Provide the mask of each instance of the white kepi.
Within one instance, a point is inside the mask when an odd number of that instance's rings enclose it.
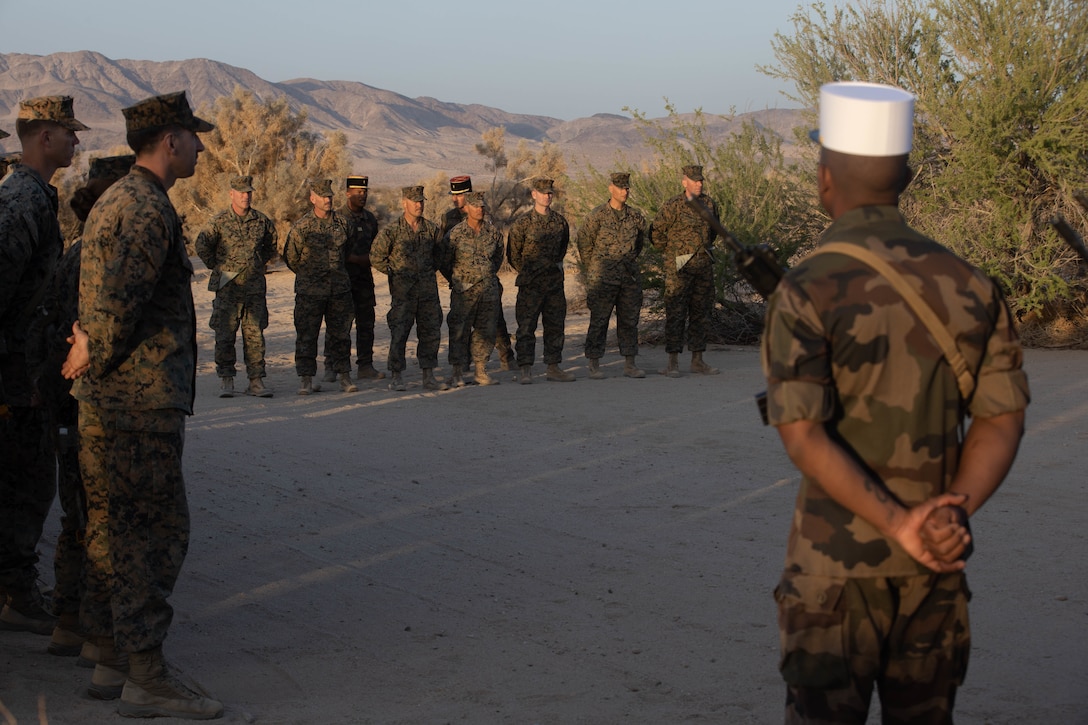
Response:
[[[810,137],[827,149],[852,155],[876,157],[897,156],[909,153],[912,147],[914,95],[897,87],[865,82],[836,82],[823,85],[820,90],[819,128],[810,133]]]

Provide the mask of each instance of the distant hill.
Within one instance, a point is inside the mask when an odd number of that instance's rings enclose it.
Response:
[[[428,97],[412,98],[357,82],[299,79],[270,83],[248,70],[207,59],[162,62],[111,59],[90,50],[41,56],[0,52],[0,126],[12,133],[20,99],[29,97],[60,94],[74,96],[77,117],[93,129],[80,135],[84,150],[103,149],[124,143],[122,108],[151,95],[186,89],[195,107],[207,106],[239,85],[266,100],[284,95],[294,110],[304,109],[314,130],[345,132],[359,173],[369,174],[376,186],[394,186],[423,181],[438,172],[484,174],[483,160],[473,149],[485,130],[503,125],[510,150],[523,138],[534,145],[546,141],[559,146],[573,171],[588,162],[605,171],[620,153],[633,162],[649,156],[633,119],[608,113],[569,121],[549,117],[511,113],[483,105],[446,102]],[[724,138],[747,117],[791,141],[791,128],[801,122],[800,110],[771,109],[743,114],[733,119],[708,115],[708,129],[715,138]],[[17,151],[17,139],[0,140],[0,150]]]

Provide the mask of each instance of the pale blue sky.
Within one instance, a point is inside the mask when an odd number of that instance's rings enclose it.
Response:
[[[249,69],[270,82],[302,77],[357,81],[412,97],[431,96],[447,102],[484,104],[508,111],[570,119],[603,112],[620,113],[625,105],[655,116],[663,115],[665,96],[682,112],[700,107],[711,113],[743,112],[770,107],[793,107],[779,92],[784,86],[755,71],[755,65],[775,63],[770,44],[776,31],[792,36],[791,15],[810,4],[796,0],[693,0],[682,4],[665,0],[519,2],[510,0],[431,1],[257,0],[253,2],[197,0],[175,3],[141,0],[0,0],[0,51],[39,54],[91,49],[114,59],[175,60],[204,57]]]

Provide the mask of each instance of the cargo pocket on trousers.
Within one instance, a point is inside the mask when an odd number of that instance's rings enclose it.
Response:
[[[844,586],[844,578],[817,576],[785,572],[775,590],[775,599],[778,605],[778,619],[781,647],[780,671],[785,682],[791,686],[830,689],[846,687],[850,682],[849,670],[845,656],[845,614],[840,608]]]

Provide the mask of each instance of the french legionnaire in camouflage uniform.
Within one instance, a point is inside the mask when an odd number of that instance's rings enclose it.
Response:
[[[274,225],[268,217],[251,206],[254,189],[252,176],[237,176],[230,181],[230,207],[215,216],[207,228],[198,235],[195,244],[196,253],[211,272],[207,286],[215,295],[210,326],[215,332],[215,359],[217,374],[220,378],[220,397],[233,397],[236,368],[236,340],[239,326],[242,332],[246,374],[249,382],[246,394],[259,397],[272,397],[272,391],[264,386],[263,379],[266,375],[264,330],[268,324],[265,267],[277,250],[277,233]]]
[[[575,241],[585,268],[587,284],[587,302],[590,312],[590,321],[585,342],[585,355],[589,361],[590,379],[602,379],[606,376],[600,369],[599,362],[604,353],[609,321],[614,309],[619,349],[625,359],[624,376],[634,378],[644,378],[645,374],[635,363],[638,347],[638,324],[643,298],[638,259],[643,247],[646,228],[645,218],[640,211],[627,205],[631,176],[627,173],[611,173],[609,188],[610,200],[593,209],[580,227]]]
[[[683,166],[682,185],[684,192],[666,201],[650,227],[650,242],[662,251],[665,271],[666,347],[669,362],[662,374],[672,377],[680,377],[678,356],[683,350],[686,332],[688,347],[692,354],[690,371],[701,374],[718,374],[718,370],[702,361],[707,344],[707,330],[714,303],[714,262],[712,248],[717,233],[686,203],[687,197],[696,198],[716,217],[720,215],[716,202],[703,192],[704,179],[702,165]]]
[[[86,565],[85,545],[86,509],[77,445],[78,403],[70,394],[72,382],[62,376],[61,369],[70,347],[67,341],[78,315],[78,293],[82,242],[78,238],[66,250],[56,269],[43,305],[46,314],[36,318],[31,335],[38,345],[36,364],[39,370],[38,387],[49,416],[51,440],[57,461],[58,497],[62,512],[54,559],[55,583],[52,600],[57,620],[48,649],[51,654],[62,656],[77,656],[89,663],[97,661],[98,655],[93,644],[85,640],[80,630],[79,619]],[[86,184],[75,191],[69,203],[82,227],[93,205],[107,188],[126,175],[135,161],[135,155],[96,158],[91,161]]]
[[[47,609],[37,586],[36,547],[55,494],[55,461],[47,434],[47,411],[42,405],[26,354],[31,322],[40,312],[41,304],[64,245],[57,216],[59,195],[49,182],[57,169],[70,166],[79,140],[75,132],[88,129],[74,117],[71,97],[51,96],[21,101],[15,128],[23,149],[22,160],[0,186],[0,462],[0,596],[4,601],[0,614],[0,628],[50,635],[56,622]]]
[[[387,275],[392,307],[387,316],[391,336],[388,367],[391,373],[389,388],[400,392],[406,389],[402,374],[406,366],[405,355],[407,340],[413,326],[417,329],[417,357],[422,373],[422,386],[429,390],[445,390],[447,386],[434,377],[433,370],[436,366],[441,335],[442,313],[436,277],[440,240],[438,226],[423,217],[424,191],[422,186],[402,187],[402,206],[404,213],[380,231],[371,251],[371,260],[374,267]]]
[[[190,523],[182,463],[186,416],[192,414],[195,391],[196,325],[191,286],[192,272],[180,221],[167,193],[177,179],[192,176],[203,145],[197,135],[214,127],[193,114],[183,91],[150,98],[124,109],[128,142],[138,157],[130,173],[105,191],[91,211],[84,230],[79,293],[79,322],[73,326],[72,347],[61,371],[66,378],[77,378],[71,394],[79,401],[80,462],[86,496],[88,577],[80,617],[85,632],[100,649],[89,692],[98,699],[120,698],[118,712],[131,717],[168,716],[201,719],[219,716],[222,703],[190,691],[171,673],[161,650],[174,612],[167,600],[179,575],[189,545]]]
[[[354,316],[350,280],[346,265],[348,249],[348,223],[332,209],[332,181],[327,179],[311,183],[310,198],[313,209],[294,224],[288,234],[283,253],[284,262],[296,274],[294,320],[296,332],[295,366],[300,379],[299,395],[307,395],[322,388],[312,382],[317,370],[318,337],[323,318],[326,326],[326,353],[339,380],[341,392],[355,392],[359,390],[350,379],[350,330]]]
[[[967,521],[1000,485],[1016,455],[1029,396],[1021,348],[1000,290],[990,278],[907,225],[896,206],[912,175],[907,164],[913,129],[913,96],[898,88],[868,83],[832,83],[821,88],[818,183],[821,202],[833,220],[814,253],[787,273],[769,300],[762,353],[768,384],[768,415],[802,477],[788,542],[785,569],[776,591],[782,647],[781,672],[787,684],[786,722],[864,723],[874,687],[878,689],[884,723],[950,723],[956,690],[963,682],[971,645],[966,606],[970,595],[963,571],[970,537]]]
[[[516,283],[519,289],[515,308],[518,327],[516,336],[517,358],[521,373],[519,383],[532,384],[532,367],[535,355],[537,321],[543,319],[544,361],[547,366],[546,380],[560,382],[575,381],[574,375],[559,368],[565,336],[566,305],[563,263],[569,244],[569,227],[565,218],[550,208],[555,192],[553,179],[537,178],[532,182],[531,195],[535,206],[514,221],[509,230],[507,252],[508,261],[518,273]]]
[[[466,220],[453,227],[441,246],[441,269],[451,284],[451,302],[447,321],[450,332],[449,343],[449,361],[452,367],[452,381],[455,388],[464,386],[463,369],[470,357],[474,364],[475,382],[482,385],[498,384],[486,373],[486,364],[494,345],[497,320],[502,314],[497,272],[503,262],[504,248],[502,234],[485,219],[485,201],[483,192],[470,192],[465,195]]]
[[[368,176],[349,176],[346,180],[346,203],[340,212],[348,224],[349,233],[347,267],[351,283],[351,292],[354,308],[356,335],[356,351],[358,367],[358,379],[379,380],[386,376],[373,366],[373,355],[376,300],[370,258],[371,247],[378,232],[378,220],[366,207],[368,192]]]
[[[465,219],[467,212],[465,204],[466,194],[473,192],[471,177],[467,175],[462,175],[450,178],[450,193],[455,205],[445,213],[440,232],[440,239],[447,241],[450,233],[454,227]],[[514,352],[511,345],[511,339],[502,309],[501,304],[503,289],[501,281],[496,277],[498,286],[500,305],[496,325],[496,335],[494,347],[498,352],[501,370],[511,370],[514,364]],[[488,221],[486,214],[485,209],[485,221]]]

